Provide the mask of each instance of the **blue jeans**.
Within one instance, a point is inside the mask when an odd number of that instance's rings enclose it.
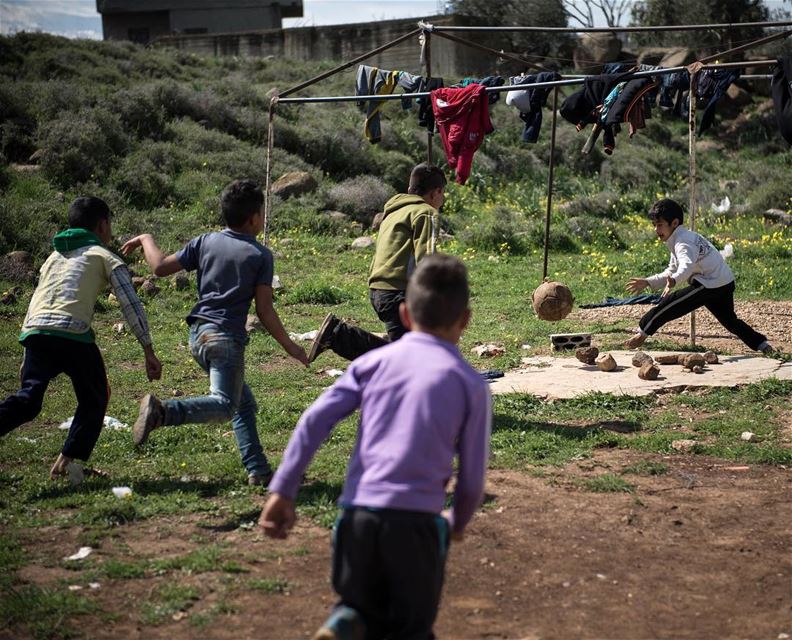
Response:
[[[271,472],[271,468],[261,446],[256,427],[257,405],[250,389],[244,380],[244,356],[246,341],[224,332],[215,324],[204,322],[190,325],[189,342],[191,353],[200,366],[209,374],[210,386],[210,395],[163,401],[165,410],[164,425],[178,425],[186,423],[203,423],[231,421],[243,464],[249,474],[265,475]]]

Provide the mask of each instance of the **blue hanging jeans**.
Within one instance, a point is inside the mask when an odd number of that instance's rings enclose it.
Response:
[[[272,471],[261,446],[256,427],[257,405],[250,389],[244,380],[244,356],[246,341],[221,330],[219,326],[206,322],[197,322],[190,326],[189,344],[192,356],[209,375],[211,395],[171,400],[163,402],[165,410],[164,425],[177,425],[189,423],[231,422],[243,464],[249,474],[266,475]]]

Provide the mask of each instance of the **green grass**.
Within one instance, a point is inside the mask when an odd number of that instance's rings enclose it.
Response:
[[[616,474],[602,474],[602,475],[581,479],[576,483],[585,490],[596,493],[618,493],[620,492],[631,493],[635,491],[635,486]]]
[[[247,584],[250,588],[269,594],[280,594],[287,593],[290,587],[289,582],[283,578],[258,578],[249,580]]]
[[[160,625],[177,613],[188,611],[200,598],[200,592],[196,587],[173,582],[160,586],[148,601],[143,602],[140,608],[140,622],[145,625]]]
[[[96,613],[97,607],[88,599],[63,589],[41,588],[31,584],[12,586],[3,586],[0,591],[0,629],[25,628],[34,638],[49,639],[66,639],[80,636],[79,625],[79,618],[86,615]]]

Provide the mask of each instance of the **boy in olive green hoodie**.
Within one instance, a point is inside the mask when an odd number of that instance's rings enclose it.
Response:
[[[110,285],[118,300],[127,323],[143,348],[148,381],[161,378],[161,365],[153,350],[145,312],[132,284],[130,273],[122,260],[105,247],[111,239],[110,209],[103,200],[93,197],[79,197],[70,205],[68,213],[69,229],[56,235],[53,240],[54,251],[41,268],[39,282],[33,294],[19,338],[24,348],[20,390],[0,404],[0,437],[39,415],[49,381],[64,372],[72,381],[78,403],[65,443],[50,472],[52,478],[67,474],[67,468],[74,458],[85,460],[90,456],[101,431],[110,392],[102,356],[96,344],[91,324],[97,297]]]
[[[418,262],[426,255],[432,252],[433,227],[438,211],[444,202],[446,179],[440,168],[422,162],[412,170],[407,194],[399,194],[390,199],[385,205],[368,280],[370,301],[380,320],[385,323],[388,340],[383,339],[360,328],[341,321],[331,313],[326,316],[307,358],[312,361],[322,352],[329,349],[350,361],[370,350],[399,339],[407,330],[400,320],[399,307],[404,302],[408,279]]]

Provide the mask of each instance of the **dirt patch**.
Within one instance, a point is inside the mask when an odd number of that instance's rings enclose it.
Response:
[[[451,547],[444,597],[436,629],[440,638],[734,638],[751,637],[774,638],[792,631],[792,501],[792,472],[780,467],[738,465],[702,456],[651,456],[625,450],[608,450],[560,468],[536,468],[527,473],[494,471],[489,474],[487,506],[474,518],[465,541]],[[91,555],[92,568],[101,576],[103,563],[110,558],[126,562],[184,554],[209,544],[220,545],[226,559],[237,561],[242,572],[166,573],[135,579],[98,578],[101,588],[79,592],[117,616],[111,625],[95,620],[74,620],[75,628],[90,629],[91,638],[272,638],[307,638],[318,627],[335,599],[329,582],[330,531],[301,522],[286,542],[269,541],[253,528],[226,529],[206,515],[152,520],[122,526]],[[57,561],[78,547],[80,532],[76,527],[32,532],[24,544],[35,562],[20,572],[23,578],[44,586],[76,578]],[[163,584],[176,581],[196,587],[202,596],[184,613],[157,626],[144,626],[140,620],[141,603],[152,598]],[[587,480],[607,473],[630,484],[632,492],[594,493],[580,488]],[[265,580],[280,580],[280,590],[260,589]],[[623,473],[630,466],[647,469],[643,474]]]
[[[735,309],[738,316],[767,337],[769,342],[776,348],[788,353],[792,351],[792,301],[752,301],[735,303]],[[710,312],[703,308],[696,311],[696,332],[699,344],[712,349],[733,353],[753,353],[748,347],[722,327]],[[635,325],[629,329],[637,328],[637,322],[650,307],[646,305],[627,306],[586,309],[575,309],[567,319],[585,322],[611,323],[630,319],[635,320]],[[685,316],[662,327],[654,337],[671,341],[683,345],[689,344],[689,317]],[[614,336],[610,333],[598,334],[603,340],[612,340]]]

